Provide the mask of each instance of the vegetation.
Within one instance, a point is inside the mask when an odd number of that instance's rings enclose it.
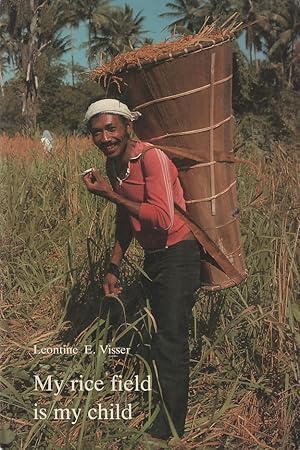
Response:
[[[103,170],[103,160],[84,133],[82,118],[88,104],[103,95],[99,87],[86,80],[85,68],[72,65],[72,85],[66,82],[67,69],[60,58],[71,46],[70,36],[64,34],[67,25],[71,31],[84,22],[88,27],[87,53],[89,64],[94,65],[97,53],[106,61],[119,52],[142,45],[147,36],[143,28],[143,17],[127,5],[118,9],[108,0],[43,0],[1,1],[0,44],[1,118],[0,123],[0,196],[2,207],[0,219],[0,282],[2,352],[1,365],[1,413],[0,446],[14,450],[151,449],[144,433],[151,422],[152,392],[111,390],[110,384],[115,374],[129,380],[137,373],[140,381],[146,379],[149,371],[143,352],[153,325],[146,298],[139,309],[135,307],[142,299],[139,277],[142,259],[141,248],[134,242],[122,267],[123,299],[128,305],[127,316],[117,298],[103,298],[101,283],[113,241],[113,206],[87,193],[79,174],[89,167],[96,166]],[[237,169],[243,240],[249,274],[247,281],[238,287],[214,294],[199,292],[191,328],[191,381],[187,431],[183,443],[184,449],[271,449],[296,450],[300,440],[299,353],[300,341],[299,270],[299,140],[300,135],[299,2],[278,0],[248,1],[174,0],[166,4],[171,33],[196,33],[206,20],[225,19],[238,9],[247,27],[236,42],[246,39],[249,58],[235,44],[233,64],[233,104],[236,122],[234,148],[239,157],[250,159],[258,169],[255,174],[242,164]],[[117,404],[124,408],[131,404],[132,419],[88,419],[89,410],[99,404],[108,408]],[[81,348],[91,344],[96,354],[40,354],[33,351],[35,344],[38,349],[61,346]],[[34,388],[36,374],[45,380],[49,374],[64,384],[59,394]],[[122,358],[111,358],[100,349],[108,343],[130,346],[134,353]],[[103,390],[70,389],[70,382],[81,377],[82,381],[101,379],[105,381]],[[54,150],[47,154],[40,141],[40,131],[46,128],[55,133]],[[81,409],[78,421],[54,418],[56,408]],[[3,83],[4,72],[13,65],[15,76]],[[125,324],[120,326],[120,316]]]
[[[66,26],[71,31],[83,23],[87,23],[88,39],[86,44],[89,66],[106,61],[117,54],[140,46],[149,41],[144,28],[144,17],[126,4],[122,7],[113,6],[111,0],[76,1],[62,0],[2,1],[0,28],[1,41],[0,50],[0,78],[2,97],[2,110],[9,113],[1,116],[0,131],[12,134],[21,129],[26,133],[33,134],[40,129],[49,128],[54,132],[70,132],[83,133],[79,120],[75,120],[72,111],[78,111],[96,98],[102,97],[102,90],[91,87],[86,80],[84,67],[71,66],[72,88],[65,81],[68,69],[61,61],[61,56],[71,49],[72,38],[65,34]],[[166,12],[161,15],[170,18],[169,30],[172,34],[196,33],[205,21],[226,20],[234,11],[239,11],[246,27],[236,42],[242,43],[244,39],[249,58],[236,46],[234,66],[234,110],[238,122],[244,120],[253,121],[253,116],[258,117],[257,126],[264,124],[264,130],[256,132],[259,146],[267,135],[262,147],[270,151],[270,141],[285,137],[288,141],[294,135],[299,135],[299,98],[300,78],[299,61],[300,7],[298,1],[265,0],[257,3],[246,0],[219,1],[189,0],[176,0],[166,3]],[[4,84],[3,77],[10,66],[15,68],[15,77]],[[66,111],[58,117],[54,111]]]
[[[64,34],[66,27],[75,28],[82,22],[87,21],[88,27],[88,42],[86,42],[89,65],[96,64],[98,55],[107,58],[115,55],[119,52],[132,48],[143,43],[143,30],[142,23],[144,19],[139,13],[135,14],[127,4],[122,8],[112,7],[111,2],[107,0],[79,1],[75,2],[54,0],[8,0],[2,2],[0,13],[1,17],[0,28],[1,37],[0,56],[0,81],[3,80],[4,71],[8,69],[8,64],[16,70],[16,76],[9,82],[2,84],[2,97],[7,97],[7,104],[11,104],[11,85],[17,82],[21,95],[21,104],[16,105],[14,112],[17,118],[21,118],[20,126],[26,134],[32,135],[42,123],[38,113],[43,117],[48,116],[48,109],[52,107],[41,87],[49,84],[62,83],[61,76],[57,80],[54,75],[61,66],[60,57],[71,49],[71,37]],[[53,131],[58,131],[65,126],[65,131],[78,131],[78,123],[71,120],[68,124],[68,117],[63,120]],[[74,90],[72,102],[76,109],[77,100],[81,104],[83,81],[79,84],[73,83]],[[10,132],[10,125],[4,121],[0,125],[0,130]],[[76,68],[72,64],[72,75],[73,81]],[[90,95],[87,99],[87,105],[91,100]]]
[[[103,161],[86,138],[56,139],[54,153],[46,154],[38,140],[1,137],[1,174],[1,200],[4,205],[1,224],[1,252],[3,356],[1,413],[7,428],[0,436],[0,442],[11,442],[11,449],[79,449],[148,448],[142,432],[147,429],[151,395],[145,397],[139,392],[112,392],[108,387],[114,374],[122,375],[125,380],[137,373],[140,380],[146,379],[148,368],[141,355],[115,359],[103,355],[99,346],[109,342],[122,343],[138,349],[142,338],[146,343],[151,320],[147,310],[131,310],[124,326],[117,328],[113,324],[122,311],[117,299],[105,299],[101,290],[101,281],[112,242],[113,230],[111,226],[113,208],[101,199],[92,198],[83,187],[79,173],[89,166],[103,167]],[[278,144],[273,147],[272,159],[265,159],[262,152],[255,152],[248,141],[240,155],[250,157],[264,175],[258,184],[257,176],[244,167],[240,168],[239,180],[240,200],[242,207],[242,231],[249,272],[248,282],[238,287],[215,295],[200,293],[195,309],[190,343],[192,352],[191,391],[185,443],[187,449],[216,447],[229,449],[294,448],[299,437],[299,378],[300,312],[297,300],[298,263],[297,242],[299,235],[297,161],[292,149]],[[142,295],[137,279],[142,256],[138,246],[133,244],[122,270],[125,287],[123,298],[130,303]],[[90,420],[86,417],[88,409],[100,403],[108,407],[112,404],[132,405],[132,420]],[[39,348],[63,345],[73,346],[96,345],[96,355],[49,355],[33,354],[34,344]],[[82,375],[83,380],[103,378],[106,382],[104,391],[69,392],[68,383]],[[64,381],[65,387],[60,396],[34,389],[34,375],[38,375],[44,380],[49,375]],[[53,420],[54,408],[81,408],[80,420],[72,424],[70,420]],[[37,405],[47,411],[47,417],[37,419]],[[112,323],[106,322],[108,301]]]
[[[16,67],[22,83],[22,112],[24,116],[24,128],[29,132],[36,129],[37,102],[39,91],[39,87],[41,72],[38,68],[40,60],[39,55],[42,60],[46,57],[46,64],[49,65],[53,59],[60,57],[64,53],[69,50],[69,41],[67,37],[62,37],[60,32],[64,24],[62,13],[57,2],[49,2],[41,0],[17,1],[10,0],[2,2],[2,19],[4,23],[2,30],[3,41],[2,54],[6,54],[8,58]]]

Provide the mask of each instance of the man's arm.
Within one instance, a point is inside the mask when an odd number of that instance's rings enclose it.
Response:
[[[122,207],[118,206],[116,214],[116,224],[115,241],[115,245],[112,254],[111,258],[111,262],[119,267],[124,256],[129,246],[133,236],[132,230],[129,219],[128,215]]]
[[[142,202],[134,202],[116,193],[96,169],[84,177],[84,181],[89,191],[125,208],[128,213],[134,217],[140,220],[141,224],[164,230],[168,229],[172,226],[174,218],[174,207],[173,188],[168,167],[168,158],[160,150],[153,148],[145,153],[144,157],[143,172],[145,180],[146,199]]]
[[[112,187],[107,182],[100,174],[98,170],[93,169],[93,171],[87,174],[82,178],[88,190],[96,195],[100,196],[116,204],[125,208],[128,212],[128,213],[137,218],[139,217],[139,210],[141,203],[131,201],[113,191]]]
[[[113,251],[111,257],[111,263],[119,267],[124,256],[129,246],[132,239],[132,231],[128,215],[125,210],[121,207],[117,207],[116,218],[116,222],[115,243]],[[118,295],[123,288],[117,287],[118,277],[114,274],[110,272],[107,272],[104,278],[103,287],[105,295],[112,294]]]

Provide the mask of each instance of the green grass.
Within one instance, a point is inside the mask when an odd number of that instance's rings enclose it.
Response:
[[[113,206],[87,193],[78,174],[90,166],[97,166],[103,171],[104,162],[94,148],[80,153],[71,140],[59,144],[57,152],[47,156],[33,150],[30,157],[1,155],[1,203],[3,207],[1,219],[1,306],[2,365],[1,422],[0,444],[9,444],[11,449],[74,449],[79,450],[149,448],[144,435],[152,419],[149,414],[153,400],[151,392],[111,392],[110,383],[114,374],[122,375],[123,379],[132,379],[136,373],[142,381],[150,370],[142,356],[130,355],[124,359],[112,358],[102,354],[100,346],[110,342],[125,343],[133,347],[147,341],[153,323],[147,309],[133,310],[124,319],[126,325],[116,328],[106,320],[107,306],[110,301],[112,316],[125,315],[117,299],[106,299],[101,303],[103,274],[113,243]],[[296,246],[299,235],[299,213],[296,153],[277,144],[270,159],[264,160],[260,154],[253,158],[263,177],[241,164],[238,169],[239,195],[242,211],[242,232],[249,276],[244,285],[214,294],[199,293],[191,329],[191,378],[189,407],[184,444],[186,449],[295,449],[299,438],[299,348],[300,344],[299,269],[299,251]],[[142,253],[137,245],[133,244],[122,267],[124,296],[132,305],[141,295],[138,276],[142,262]],[[90,420],[87,416],[89,409],[99,403],[109,406],[118,403],[124,407],[130,403],[134,414],[131,420]],[[75,346],[94,345],[94,355],[33,355],[34,344],[40,347],[66,344]],[[37,373],[41,378],[50,375],[65,383],[61,395],[34,390],[34,377]],[[70,381],[81,376],[83,380],[104,379],[106,384],[102,391],[70,391]],[[53,411],[57,408],[82,408],[80,417],[74,425],[67,420],[54,420]],[[34,419],[35,402],[47,411],[46,419]],[[246,145],[245,157],[249,157],[250,150]]]

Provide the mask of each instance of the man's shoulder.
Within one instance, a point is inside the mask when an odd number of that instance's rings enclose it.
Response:
[[[155,157],[155,156],[159,150],[156,146],[148,142],[144,141],[138,140],[135,145],[132,151],[130,160],[132,161],[133,160],[144,159],[145,155],[151,155]],[[147,157],[148,160],[148,156]]]
[[[144,160],[146,164],[160,164],[165,165],[171,163],[171,161],[164,151],[158,146],[152,145],[152,147],[150,143],[150,145],[144,147],[143,156],[143,160]]]
[[[137,140],[133,149],[132,154],[133,158],[139,157],[141,155],[149,148],[155,147],[152,144],[145,141]]]
[[[141,151],[143,158],[148,158],[146,159],[153,158],[158,158],[158,156],[163,156],[165,155],[163,151],[157,146],[153,144],[147,142],[143,142],[143,147]]]

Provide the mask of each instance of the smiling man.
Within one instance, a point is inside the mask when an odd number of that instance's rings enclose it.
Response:
[[[170,424],[165,410],[165,406],[179,436],[183,435],[188,401],[189,365],[188,327],[194,301],[193,293],[199,286],[201,249],[187,226],[174,212],[175,203],[185,210],[185,202],[176,167],[162,151],[144,142],[131,139],[132,122],[138,119],[140,113],[130,111],[126,105],[115,99],[104,99],[91,104],[86,113],[86,121],[94,142],[107,158],[106,170],[110,180],[111,187],[95,168],[82,178],[88,190],[94,194],[103,197],[117,205],[115,243],[103,285],[105,294],[119,294],[122,289],[118,287],[119,269],[123,257],[133,237],[138,240],[145,252],[144,269],[151,281],[145,278],[143,282],[150,301],[151,309],[156,322],[157,330],[153,335],[151,346],[151,358],[157,369],[163,396],[160,411],[153,424],[150,432],[153,437],[168,439],[171,435]]]

